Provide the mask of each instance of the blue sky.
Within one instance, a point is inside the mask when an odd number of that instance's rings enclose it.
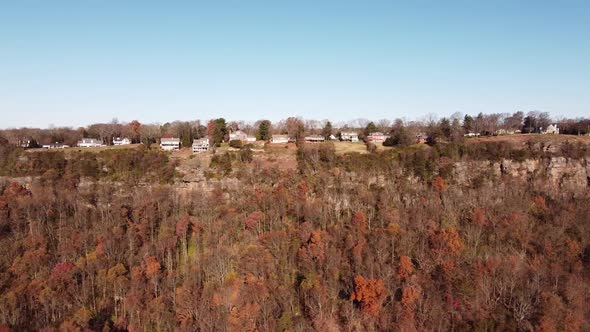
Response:
[[[443,116],[458,112],[474,114],[481,112],[548,111],[557,116],[590,116],[590,0],[541,1],[510,0],[484,1],[424,0],[402,1],[240,1],[12,0],[0,0],[0,128],[27,126],[46,127],[50,124],[76,126],[117,118],[121,121],[163,122],[175,120],[207,119],[221,116],[231,120],[281,119],[292,115],[321,120],[419,118],[429,114]]]

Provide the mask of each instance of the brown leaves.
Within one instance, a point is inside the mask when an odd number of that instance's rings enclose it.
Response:
[[[157,260],[154,256],[149,256],[145,258],[144,259],[144,265],[145,273],[147,278],[151,279],[157,276],[160,271],[161,267],[160,263]]]
[[[359,264],[362,257],[363,250],[365,249],[367,243],[366,240],[361,238],[354,246],[352,250],[353,258],[354,258],[356,263]]]
[[[440,193],[446,191],[446,190],[448,187],[448,185],[447,185],[442,177],[438,176],[432,181],[432,185],[435,191]]]
[[[298,252],[298,256],[301,261],[305,263],[317,262],[321,264],[325,261],[325,245],[323,241],[323,235],[321,231],[317,230],[312,232],[309,240],[307,244],[300,248]]]
[[[400,259],[398,270],[398,275],[400,279],[404,279],[408,278],[413,271],[413,264],[410,257],[406,256],[401,256]]]
[[[566,242],[566,249],[567,247],[566,253],[569,258],[575,259],[581,252],[581,248],[579,242],[575,240],[567,239]]]
[[[440,233],[440,235],[443,240],[446,244],[449,249],[452,253],[456,253],[464,249],[464,245],[461,239],[459,234],[455,228],[451,228],[447,229],[443,229]]]
[[[546,218],[549,214],[550,210],[546,200],[544,196],[538,195],[533,198],[533,203],[530,207],[530,213],[537,218],[542,219]]]
[[[430,236],[430,241],[432,246],[434,250],[440,253],[449,253],[455,255],[462,251],[465,247],[465,246],[458,232],[453,226],[449,228],[443,229],[437,232],[433,232]]]
[[[484,210],[480,208],[475,208],[472,212],[471,217],[470,219],[473,224],[480,226],[485,226],[487,223],[486,215]]]
[[[70,278],[70,272],[74,269],[75,265],[73,263],[69,262],[60,262],[53,267],[51,274],[51,279],[55,280],[56,281],[65,280]]]
[[[402,297],[401,302],[404,307],[409,308],[413,308],[415,303],[419,298],[420,296],[420,292],[418,288],[413,285],[409,285],[402,288]]]
[[[358,275],[354,278],[355,284],[355,290],[351,296],[351,300],[359,304],[363,312],[372,316],[377,316],[388,293],[383,281],[380,279],[367,279],[362,276]]]
[[[300,200],[305,200],[306,197],[309,190],[307,183],[308,182],[302,181],[297,185],[297,198]]]
[[[533,201],[533,208],[539,213],[544,213],[548,211],[548,209],[546,201],[544,197],[540,196],[536,196]]]
[[[19,197],[30,196],[31,193],[21,185],[19,183],[15,182],[11,182],[4,192],[3,195],[8,198],[13,197]]]
[[[402,231],[401,226],[397,223],[389,223],[386,228],[387,233],[392,236],[398,235],[402,233]]]
[[[264,213],[260,211],[255,211],[248,215],[244,223],[246,229],[250,230],[255,228],[259,222],[264,216]]]
[[[358,211],[353,215],[352,220],[352,224],[355,230],[363,234],[366,233],[367,229],[367,217],[365,213],[361,211]]]
[[[565,318],[564,325],[564,330],[568,332],[579,331],[580,331],[585,321],[584,315],[582,311],[583,310],[575,310],[567,313]]]
[[[176,227],[175,232],[177,237],[180,238],[186,237],[186,236],[190,222],[190,217],[187,215],[182,218],[176,223]]]
[[[228,319],[229,331],[242,331],[246,332],[251,331],[259,331],[256,327],[256,319],[260,312],[261,307],[258,303],[253,302],[247,303],[241,307],[232,307]]]

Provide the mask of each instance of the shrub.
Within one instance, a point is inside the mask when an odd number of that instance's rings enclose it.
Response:
[[[401,127],[401,128],[397,129],[393,134],[384,141],[383,145],[386,146],[406,146],[410,145],[415,142],[412,136],[405,128]]]
[[[248,147],[243,149],[239,152],[240,160],[243,162],[250,163],[253,159],[253,154],[252,150]]]
[[[233,148],[241,149],[243,146],[243,142],[240,140],[230,140],[229,142],[229,146]]]
[[[222,155],[214,155],[211,160],[210,167],[219,171],[224,175],[228,175],[232,170],[232,156],[231,154],[226,152]]]

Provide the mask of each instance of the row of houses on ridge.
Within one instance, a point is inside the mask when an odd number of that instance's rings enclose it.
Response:
[[[83,138],[76,143],[76,147],[87,148],[103,147],[107,146],[102,142],[104,141],[98,139],[92,138]],[[41,145],[41,148],[48,149],[60,149],[69,148],[70,146],[61,142],[54,142],[56,143],[45,144]],[[116,137],[118,138],[113,138],[112,144],[116,146],[125,145],[129,145],[132,143],[130,139],[126,138],[122,138]],[[22,143],[21,147],[27,148],[31,148],[31,141],[29,140]]]
[[[86,148],[98,147],[102,147],[106,146],[103,142],[102,140],[91,138],[84,138],[77,142],[77,146],[79,147]],[[131,140],[128,138],[115,137],[114,139],[113,137],[112,143],[114,146],[129,145],[131,144]]]
[[[160,141],[160,148],[165,151],[176,151],[180,150],[181,142],[180,138],[172,137],[162,137]],[[199,139],[194,139],[192,145],[192,153],[198,153],[207,152],[210,148],[210,142],[209,138],[201,138]]]
[[[162,137],[160,146],[163,150],[170,151],[175,151],[180,149],[180,138],[166,137]],[[192,149],[193,153],[207,152],[210,148],[210,141],[207,137],[193,140]],[[256,142],[256,138],[239,130],[230,134],[230,140],[240,140],[246,143]],[[367,141],[375,143],[382,143],[391,136],[380,132],[372,132],[367,137]],[[281,134],[273,135],[268,143],[275,144],[288,144],[291,140],[288,135]],[[354,132],[342,132],[340,136],[341,141],[359,142],[359,135]],[[304,138],[306,142],[313,143],[318,143],[325,142],[325,137],[321,135],[309,135]],[[559,128],[555,125],[551,125],[541,133],[554,134],[559,134]],[[416,135],[416,143],[425,143],[427,138],[426,133],[420,133]],[[518,131],[512,131],[498,132],[497,135],[520,133],[519,129]],[[467,137],[477,137],[481,134],[471,132],[464,135]],[[331,139],[337,139],[332,134]]]
[[[544,130],[541,126],[538,131],[538,132],[542,134],[559,134],[560,130],[557,124],[550,124]],[[510,135],[521,134],[522,132],[521,130],[517,129],[518,130],[510,129],[496,129],[493,134],[498,136],[503,135]],[[469,132],[463,135],[465,137],[479,137],[482,135],[478,132]]]

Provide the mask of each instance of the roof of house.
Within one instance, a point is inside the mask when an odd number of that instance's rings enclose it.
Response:
[[[209,139],[207,138],[202,138],[198,139],[195,139],[193,140],[193,144],[196,144],[209,143]]]
[[[93,143],[97,142],[98,143],[103,143],[99,140],[94,138],[83,138],[78,142],[89,143]]]

